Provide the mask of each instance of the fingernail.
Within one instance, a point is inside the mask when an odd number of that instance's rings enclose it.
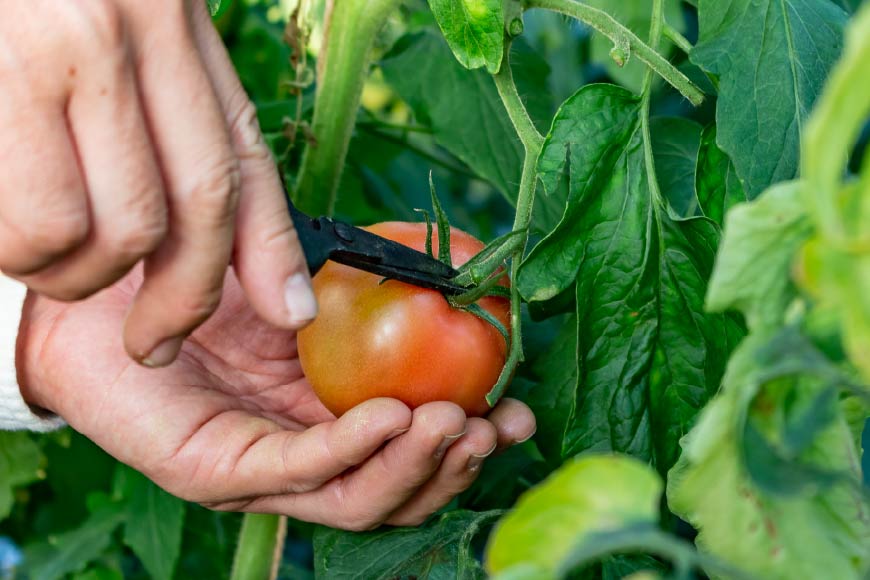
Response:
[[[465,434],[464,432],[458,434],[445,436],[441,443],[439,445],[435,452],[434,457],[437,459],[441,459],[449,448],[454,442]]]
[[[529,435],[522,439],[518,440],[515,441],[515,444],[520,444],[525,442],[531,439],[536,433],[537,428],[536,430],[535,428]]]
[[[389,440],[408,432],[410,430],[410,426],[409,428],[399,429],[394,430],[391,434],[388,435],[387,440]]]
[[[151,353],[142,360],[142,365],[151,368],[158,368],[167,366],[173,362],[177,356],[182,346],[184,340],[184,336],[167,339],[154,348]]]
[[[302,325],[311,321],[316,317],[318,309],[316,298],[313,291],[309,277],[302,273],[296,273],[289,277],[285,285],[285,303],[289,313],[290,319],[290,323],[294,325]]]
[[[479,470],[483,464],[485,459],[491,455],[496,449],[496,444],[493,444],[490,450],[489,450],[483,454],[471,454],[468,461],[467,466],[468,471],[474,472]]]

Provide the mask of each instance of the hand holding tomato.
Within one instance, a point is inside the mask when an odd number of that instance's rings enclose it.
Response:
[[[174,495],[220,510],[277,513],[351,530],[369,529],[380,524],[409,525],[418,524],[475,481],[485,455],[530,437],[536,426],[528,407],[515,400],[503,400],[486,418],[468,418],[459,406],[446,402],[427,403],[412,410],[396,399],[374,398],[336,418],[319,402],[302,372],[296,353],[296,334],[265,323],[251,307],[231,269],[224,282],[225,293],[217,311],[185,344],[176,362],[164,369],[147,370],[129,361],[117,336],[143,276],[137,271],[106,291],[80,303],[64,304],[31,294],[24,311],[17,363],[24,395],[31,403],[54,411],[112,455],[139,470]]]

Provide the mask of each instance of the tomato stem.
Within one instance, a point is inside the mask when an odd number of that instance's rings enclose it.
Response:
[[[368,73],[372,46],[387,17],[399,4],[401,0],[341,0],[332,3],[327,19],[327,35],[318,65],[318,75],[313,118],[311,128],[314,140],[306,145],[294,193],[294,200],[300,209],[313,215],[330,215],[333,211],[349,145],[356,119],[364,83]]]
[[[286,530],[286,517],[282,516],[263,514],[245,514],[234,559],[230,580],[272,580],[277,576]]]
[[[500,71],[493,77],[502,102],[524,147],[525,155],[517,200],[516,213],[513,230],[523,232],[521,242],[517,246],[512,256],[511,265],[511,280],[517,280],[519,267],[528,242],[528,229],[530,225],[537,181],[537,161],[544,143],[544,138],[535,127],[519,94],[513,78],[510,62],[510,39],[506,38],[504,59]],[[521,317],[521,299],[516,285],[512,283],[511,296],[511,340],[505,365],[498,380],[487,396],[487,401],[492,407],[504,393],[517,365],[523,360]]]
[[[696,107],[704,102],[704,92],[673,65],[653,47],[646,44],[635,34],[604,11],[575,0],[525,0],[525,8],[543,8],[569,16],[581,21],[607,37],[618,47],[628,46],[630,55],[635,56],[675,88]]]

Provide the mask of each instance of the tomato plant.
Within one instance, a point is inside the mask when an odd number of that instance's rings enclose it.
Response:
[[[419,528],[350,533],[264,516],[217,515],[176,500],[69,432],[42,437],[0,433],[9,462],[0,461],[0,531],[24,549],[24,570],[34,578],[201,577],[268,578],[277,553],[282,578],[623,578],[640,572],[656,578],[865,578],[870,568],[870,505],[862,447],[870,405],[870,212],[870,8],[859,0],[428,0],[225,0],[245,9],[224,10],[221,29],[295,202],[310,214],[331,213],[360,225],[389,221],[412,222],[418,248],[426,229],[416,209],[430,206],[430,174],[452,224],[486,242],[486,248],[462,241],[453,258],[471,258],[465,281],[483,286],[500,267],[510,274],[509,299],[488,297],[482,303],[511,334],[508,345],[494,326],[453,308],[439,295],[328,266],[317,283],[326,316],[303,335],[301,348],[341,348],[340,365],[307,362],[313,380],[335,394],[337,412],[353,402],[338,398],[355,384],[332,382],[328,374],[371,384],[366,373],[378,373],[391,388],[413,375],[435,389],[475,380],[475,404],[509,393],[534,407],[540,428],[533,440],[488,461],[476,485]],[[356,356],[383,318],[343,329],[388,304],[417,323],[408,346],[447,344],[439,325],[443,315],[475,330],[487,370],[416,357]]]
[[[421,288],[330,262],[313,279],[321,311],[316,321],[299,334],[298,345],[302,366],[317,395],[332,412],[339,415],[366,400],[376,397],[398,398],[413,408],[428,402],[443,400],[458,403],[469,415],[481,416],[490,409],[485,397],[497,380],[505,362],[506,342],[494,326],[470,313],[453,307],[440,292]],[[426,250],[427,228],[423,223],[387,222],[368,227],[369,231],[421,251]],[[454,266],[463,265],[485,246],[468,234],[455,229],[451,232],[450,245]],[[487,297],[480,304],[505,326],[509,324],[509,305],[505,298]],[[437,253],[439,241],[436,234],[430,242]]]

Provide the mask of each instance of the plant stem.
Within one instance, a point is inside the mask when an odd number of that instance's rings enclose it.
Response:
[[[524,147],[525,155],[517,201],[513,231],[523,231],[523,238],[511,258],[511,279],[517,281],[519,268],[526,249],[537,181],[537,161],[543,146],[544,139],[535,127],[517,90],[510,66],[510,43],[506,38],[504,59],[500,71],[493,77],[502,102]],[[511,293],[511,338],[509,350],[504,368],[496,384],[487,396],[487,400],[492,406],[502,396],[515,368],[523,359],[521,316],[521,300],[516,284],[512,284]]]
[[[302,210],[315,215],[332,215],[336,197],[368,69],[371,49],[377,34],[390,12],[397,7],[401,0],[334,0],[328,4],[327,34],[318,67],[318,76],[311,130],[316,142],[306,145],[293,196],[296,203]],[[244,519],[235,556],[231,580],[267,580],[276,576],[287,518],[275,515],[247,514]]]
[[[542,8],[561,13],[581,21],[608,37],[617,46],[629,46],[631,54],[637,57],[675,88],[695,106],[703,104],[704,94],[692,81],[676,68],[654,48],[646,44],[632,32],[605,12],[575,0],[525,0],[525,8]]]
[[[401,0],[334,0],[328,17],[327,28],[328,32],[320,62],[312,124],[311,129],[316,142],[306,146],[294,193],[294,200],[300,209],[313,215],[328,215],[332,213],[351,137],[370,60],[370,53],[377,34],[391,11],[398,6]]]
[[[682,35],[679,31],[665,21],[663,30],[664,36],[672,42],[681,50],[686,54],[689,54],[693,47],[686,37]]]
[[[286,528],[286,517],[264,514],[245,514],[234,559],[230,580],[273,580],[277,574]]]

